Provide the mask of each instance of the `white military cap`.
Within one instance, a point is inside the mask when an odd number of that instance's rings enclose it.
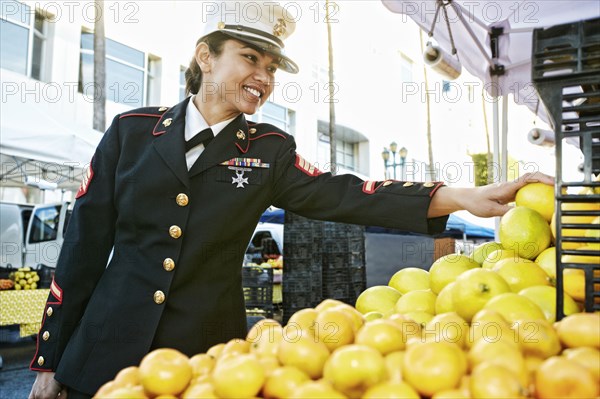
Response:
[[[202,38],[208,35],[218,31],[251,45],[269,54],[280,58],[279,68],[290,73],[297,73],[299,69],[296,63],[284,54],[284,41],[295,31],[295,22],[282,6],[272,1],[226,1],[222,2],[203,2],[203,22],[205,22],[205,28]]]

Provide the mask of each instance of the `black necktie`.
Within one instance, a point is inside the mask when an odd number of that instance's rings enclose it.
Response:
[[[186,152],[187,152],[201,143],[204,144],[204,147],[207,147],[210,142],[214,137],[212,130],[209,128],[203,130],[194,136],[189,140],[185,142],[185,148]]]

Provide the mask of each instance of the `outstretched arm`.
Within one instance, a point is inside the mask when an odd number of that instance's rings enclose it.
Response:
[[[427,217],[432,218],[447,215],[455,211],[462,210],[466,210],[476,216],[485,217],[502,216],[511,208],[507,204],[514,201],[517,191],[528,183],[540,182],[545,184],[554,185],[554,180],[552,177],[539,172],[534,173],[528,173],[513,181],[509,182],[486,185],[481,187],[467,188],[442,187],[438,189],[431,201]]]

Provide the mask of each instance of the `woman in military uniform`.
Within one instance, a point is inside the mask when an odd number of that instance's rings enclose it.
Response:
[[[281,8],[270,3],[259,11],[262,15],[239,15],[224,13],[206,24],[206,34],[199,40],[186,79],[190,97],[171,108],[146,107],[117,115],[99,144],[77,198],[48,299],[31,369],[39,372],[29,399],[56,398],[61,391],[71,399],[88,397],[123,368],[138,364],[145,354],[158,347],[172,347],[189,355],[204,352],[211,346],[246,334],[245,310],[240,267],[252,233],[262,213],[270,204],[308,217],[350,223],[375,225],[432,234],[444,231],[448,213],[464,208],[479,216],[501,216],[525,180],[480,188],[451,189],[438,182],[363,181],[352,175],[324,174],[297,154],[293,136],[273,126],[248,122],[243,115],[255,113],[272,92],[277,68],[295,74],[299,67],[283,53],[284,41],[294,30],[294,22],[285,20]],[[553,183],[545,175],[540,179]]]

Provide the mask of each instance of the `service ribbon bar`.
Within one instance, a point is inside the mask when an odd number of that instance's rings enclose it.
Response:
[[[248,167],[263,168],[270,168],[270,164],[266,163],[263,163],[261,159],[253,158],[234,158],[223,162],[219,165],[230,166]]]

